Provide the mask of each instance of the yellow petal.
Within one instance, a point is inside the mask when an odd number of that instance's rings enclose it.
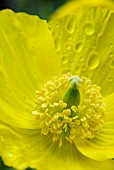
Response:
[[[71,15],[58,19],[54,20],[50,22],[50,26],[52,31],[53,38],[55,43],[56,50],[60,58],[62,72],[70,72],[73,74],[81,76],[85,76],[91,79],[93,83],[97,83],[96,84],[101,86],[101,93],[105,96],[113,92],[114,92],[114,37],[114,33],[113,29],[114,25],[114,12],[111,11],[113,10],[109,10],[106,8],[99,8],[101,7],[93,8],[85,7],[78,10],[77,9],[76,15]]]
[[[72,14],[77,12],[77,9],[83,6],[92,7],[98,7],[98,6],[114,9],[114,2],[110,0],[94,0],[96,1],[90,0],[71,0],[71,1],[66,3],[54,12],[50,17],[50,19],[54,19],[60,17],[62,17],[66,15]]]
[[[40,84],[48,80],[52,75],[56,75],[59,71],[59,63],[57,57],[56,51],[55,51],[52,38],[46,22],[40,19],[36,16],[32,16],[22,13],[17,13],[17,14],[12,11],[8,10],[0,11],[0,114],[0,119],[4,122],[18,127],[35,128],[33,124],[35,123],[33,116],[31,116],[31,112],[33,109],[34,103],[35,93]]]
[[[74,142],[76,146],[79,150],[81,153],[90,158],[97,160],[103,160],[111,158],[114,158],[114,93],[104,99],[104,103],[106,104],[106,112],[104,125],[101,131],[95,138],[88,140],[81,140],[77,142],[77,141]]]
[[[0,153],[5,164],[9,166],[12,166],[17,169],[24,169],[28,167],[28,166],[35,169],[42,170],[59,170],[57,169],[64,170],[83,170],[87,169],[88,170],[99,170],[104,169],[102,170],[107,170],[108,168],[113,169],[114,165],[114,161],[111,160],[103,162],[104,161],[95,161],[84,156],[78,151],[74,145],[64,141],[62,146],[63,147],[59,148],[58,143],[52,143],[50,134],[47,136],[41,135],[39,130],[33,130],[15,129],[15,131],[10,129],[12,127],[9,127],[9,129],[4,126],[0,126],[1,130],[1,134],[0,143],[1,146]]]

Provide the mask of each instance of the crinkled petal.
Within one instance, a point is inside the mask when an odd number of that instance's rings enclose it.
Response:
[[[74,142],[76,146],[79,150],[81,153],[90,158],[97,160],[103,160],[111,158],[114,158],[114,93],[104,99],[104,103],[106,104],[106,113],[104,121],[104,125],[101,131],[95,138],[88,140],[84,139],[77,142],[78,141],[74,141]]]
[[[36,91],[40,84],[45,82],[53,75],[58,74],[59,70],[59,64],[51,35],[46,22],[40,19],[36,16],[31,16],[27,14],[21,13],[17,13],[17,14],[10,10],[4,10],[0,12],[0,120],[4,122],[18,127],[31,128],[36,128],[35,122],[33,116],[31,116],[31,111],[33,110],[35,95]]]
[[[105,96],[113,92],[114,92],[114,36],[114,30],[113,32],[114,24],[114,11],[104,8],[99,7],[95,8],[84,7],[77,10],[76,15],[72,15],[66,16],[62,18],[54,20],[50,22],[50,26],[52,31],[53,38],[55,43],[56,50],[60,58],[62,72],[70,72],[77,75],[81,76],[85,76],[91,79],[93,83],[97,83],[96,84],[101,86],[101,93]]]
[[[12,166],[17,169],[24,169],[28,167],[28,166],[35,169],[42,170],[59,170],[57,169],[64,170],[75,170],[73,169],[79,170],[83,170],[87,169],[88,170],[102,170],[100,169],[107,170],[108,168],[113,169],[114,167],[114,161],[111,160],[103,162],[101,161],[95,161],[84,156],[78,151],[74,145],[66,141],[64,141],[62,147],[58,147],[58,143],[52,143],[51,138],[53,136],[49,135],[47,136],[41,135],[39,130],[33,130],[15,129],[15,131],[9,127],[9,129],[5,127],[7,125],[4,125],[4,127],[1,127],[0,149],[0,153],[5,164]]]
[[[96,1],[90,0],[71,0],[69,3],[69,1],[62,6],[59,7],[58,10],[55,11],[50,17],[50,19],[53,19],[65,16],[66,15],[72,14],[77,12],[77,9],[83,6],[92,7],[98,7],[98,6],[114,9],[114,5],[113,1],[109,0],[94,0]]]

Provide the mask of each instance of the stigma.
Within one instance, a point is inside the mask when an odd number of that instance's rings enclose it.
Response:
[[[75,140],[81,139],[85,138],[88,139],[96,137],[94,136],[99,133],[102,127],[104,122],[104,118],[105,106],[102,100],[103,98],[100,92],[100,87],[95,84],[92,85],[91,80],[85,77],[80,77],[76,75],[72,75],[69,73],[61,76],[55,77],[54,77],[45,84],[38,90],[36,92],[36,96],[35,100],[36,104],[32,113],[33,114],[35,115],[40,125],[41,130],[41,134],[44,135],[52,134],[52,141],[54,142],[58,141],[59,147],[61,147],[64,140],[66,140],[72,144],[74,139]]]

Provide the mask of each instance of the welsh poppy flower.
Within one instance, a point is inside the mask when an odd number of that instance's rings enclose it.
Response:
[[[114,169],[114,165],[114,102],[114,42],[114,34],[113,30],[114,18],[114,12],[106,8],[96,7],[92,8],[88,7],[84,7],[77,10],[77,13],[47,22],[35,16],[31,16],[24,13],[15,13],[10,10],[4,10],[0,12],[0,101],[0,154],[5,164],[13,167],[17,169],[25,169],[29,167],[41,170],[86,170]]]

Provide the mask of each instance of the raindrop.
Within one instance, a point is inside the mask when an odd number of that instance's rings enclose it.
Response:
[[[83,43],[82,42],[78,42],[75,47],[75,49],[77,53],[81,52],[83,47]]]
[[[64,65],[68,63],[68,57],[66,56],[65,55],[62,59],[62,64]]]
[[[70,50],[71,46],[69,45],[67,45],[66,48],[68,50]]]
[[[76,23],[76,19],[72,16],[72,17],[68,23],[67,28],[68,32],[72,34],[75,30]]]
[[[113,43],[110,43],[110,48],[113,48],[114,44],[113,46]]]
[[[113,81],[112,77],[109,77],[108,81],[109,79],[109,82],[111,82]]]
[[[95,31],[94,27],[91,23],[87,23],[85,26],[85,33],[88,35],[92,35]]]
[[[21,163],[21,165],[17,165],[18,170],[26,169],[28,166],[26,162],[22,162],[24,163]]]
[[[57,51],[60,51],[61,47],[61,41],[60,37],[59,37],[55,39],[55,47]]]
[[[14,21],[12,17],[12,22],[13,24],[18,30],[22,28],[22,26],[20,22],[18,21],[20,20],[14,19]]]
[[[59,29],[60,26],[58,22],[55,26],[56,29]]]
[[[110,53],[109,56],[111,59],[113,57],[113,53]]]
[[[28,165],[27,164],[24,160],[23,158],[25,157],[23,156],[22,152],[19,151],[22,151],[18,149],[19,147],[16,148],[15,146],[12,148],[6,148],[8,147],[4,148],[3,152],[2,156],[3,154],[3,159],[6,163],[7,161],[9,165],[12,165],[13,164],[16,169],[26,169]]]
[[[5,160],[6,161],[10,161],[11,162],[15,160],[16,158],[16,154],[11,151],[12,152],[5,150],[3,156],[3,157]]]
[[[69,42],[70,41],[72,40],[72,36],[69,36],[67,37]]]
[[[80,58],[80,62],[82,63],[84,59],[84,57],[82,55]]]
[[[72,71],[69,69],[65,69],[61,72],[64,74],[70,73]]]
[[[93,70],[94,69],[95,69],[99,66],[100,62],[100,60],[98,54],[96,52],[92,52],[94,53],[91,53],[89,57],[88,64],[89,69]]]
[[[74,68],[74,72],[77,74],[79,74],[81,72],[81,68],[78,66],[77,66]]]
[[[114,68],[114,59],[112,59],[110,63],[110,66],[113,70]]]

